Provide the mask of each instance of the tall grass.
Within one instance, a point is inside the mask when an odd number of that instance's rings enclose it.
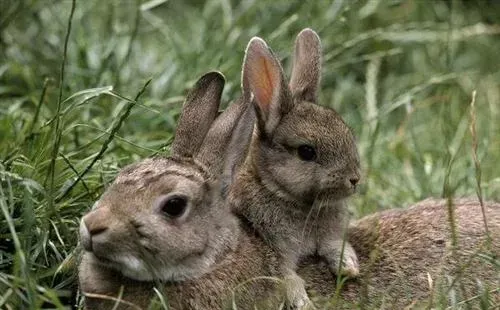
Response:
[[[500,200],[500,122],[500,63],[497,58],[500,47],[500,6],[494,1],[422,1],[418,0],[364,1],[233,1],[229,0],[185,1],[77,1],[73,14],[71,1],[0,0],[0,230],[0,308],[68,307],[74,287],[75,250],[79,217],[94,203],[121,166],[155,153],[167,151],[185,92],[202,73],[217,68],[228,78],[223,98],[226,102],[238,96],[241,64],[246,43],[255,34],[264,37],[289,68],[294,37],[304,26],[315,29],[322,39],[324,55],[321,103],[335,108],[357,133],[364,170],[364,182],[360,193],[351,203],[357,217],[379,210],[404,206],[428,196],[457,196],[478,194],[485,199]],[[474,90],[473,135],[468,130],[471,96]]]

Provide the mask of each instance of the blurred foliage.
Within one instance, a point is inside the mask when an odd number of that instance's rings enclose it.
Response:
[[[472,92],[477,91],[476,106],[478,153],[481,166],[481,187],[486,198],[500,200],[500,122],[500,39],[500,3],[496,1],[439,0],[297,1],[234,0],[144,1],[77,1],[68,45],[64,85],[59,85],[65,38],[71,1],[0,0],[0,204],[0,307],[18,308],[29,303],[39,308],[44,302],[57,306],[58,298],[68,300],[73,283],[74,259],[78,221],[111,181],[120,167],[155,153],[167,152],[184,95],[200,75],[210,70],[222,71],[227,79],[223,97],[226,103],[239,96],[240,72],[245,46],[252,36],[262,36],[279,56],[289,72],[294,38],[302,28],[311,27],[320,34],[324,51],[321,104],[335,108],[358,135],[364,171],[364,182],[358,195],[352,199],[353,212],[359,217],[378,210],[404,206],[426,197],[449,195],[475,195],[477,177],[472,155],[472,141],[469,127]],[[133,107],[129,105],[150,78],[152,82]],[[131,113],[120,127],[118,119],[124,116],[131,107]],[[61,113],[57,115],[60,86],[62,90]],[[54,139],[62,140],[54,158]],[[100,153],[111,133],[113,138],[107,149]],[[54,128],[58,118],[60,122],[59,131]],[[79,174],[83,181],[75,181]]]

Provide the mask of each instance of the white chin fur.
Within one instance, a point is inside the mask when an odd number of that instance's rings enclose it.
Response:
[[[140,281],[151,281],[154,277],[150,270],[146,266],[143,261],[133,256],[127,255],[121,257],[117,260],[120,265],[117,269],[126,277]]]

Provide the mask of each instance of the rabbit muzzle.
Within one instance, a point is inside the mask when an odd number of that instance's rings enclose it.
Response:
[[[337,171],[331,174],[320,183],[319,195],[325,195],[334,198],[340,199],[348,197],[354,194],[361,179],[359,169],[350,169],[350,171],[343,171],[339,173]]]
[[[121,248],[126,249],[130,249],[130,243],[124,238],[117,239],[117,235],[124,235],[119,222],[113,221],[108,208],[102,207],[93,210],[84,216],[80,222],[79,232],[80,234],[80,242],[85,251],[99,264],[119,271],[124,275],[130,278],[138,280],[148,280],[152,278],[151,273],[145,265],[142,259],[138,258],[133,251],[122,252]],[[124,242],[118,242],[119,239]]]
[[[93,246],[92,239],[96,237],[105,233],[108,228],[104,220],[99,220],[97,217],[98,210],[94,210],[89,213],[85,216],[84,216],[80,222],[80,226],[79,230],[80,236],[80,240],[83,247],[86,251],[93,252]]]
[[[107,241],[109,237],[109,232],[111,224],[111,214],[107,208],[96,208],[87,214],[81,219],[80,224],[79,230],[80,236],[80,241],[83,248],[87,251],[91,252],[95,252],[101,250],[106,247]]]

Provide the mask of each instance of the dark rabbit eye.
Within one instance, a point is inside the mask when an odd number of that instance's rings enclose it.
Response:
[[[188,202],[186,198],[181,196],[172,196],[174,197],[169,197],[163,200],[161,203],[160,207],[162,212],[167,216],[173,218],[177,218],[183,215],[185,212],[187,208]]]
[[[302,160],[307,161],[311,161],[315,159],[316,157],[316,152],[314,148],[308,145],[300,145],[297,150],[298,155]]]

